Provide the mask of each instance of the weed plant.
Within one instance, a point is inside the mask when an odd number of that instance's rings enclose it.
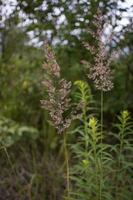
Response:
[[[73,186],[70,199],[75,200],[92,200],[90,199],[98,200],[100,199],[109,200],[113,199],[120,200],[132,199],[132,170],[132,153],[133,149],[131,143],[133,131],[133,122],[128,111],[123,111],[118,118],[118,122],[114,125],[115,129],[112,130],[115,132],[108,133],[105,129],[101,136],[101,125],[95,116],[91,111],[90,107],[93,103],[89,87],[86,82],[78,81],[75,84],[78,89],[75,95],[81,101],[83,105],[82,112],[82,116],[80,120],[80,126],[70,133],[75,135],[76,142],[69,145],[71,147],[73,164],[71,171],[71,181]],[[105,141],[108,136],[109,135],[115,139],[115,144],[110,144]],[[101,144],[101,138],[103,142]]]

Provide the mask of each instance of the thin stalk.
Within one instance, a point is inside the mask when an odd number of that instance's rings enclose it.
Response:
[[[12,171],[16,174],[14,175],[17,175],[16,171],[15,171],[11,160],[7,150],[6,147],[2,146],[1,149],[3,149],[5,153],[10,166],[11,166]]]
[[[67,146],[67,142],[66,131],[64,134],[64,151],[65,155],[66,167],[66,174],[67,188],[66,187],[67,191],[67,197],[69,200],[70,194],[70,182],[69,178],[70,174],[69,169],[69,162],[68,153]]]
[[[87,122],[86,109],[84,106],[83,115],[84,126],[85,134],[85,159],[89,160],[88,159],[88,155],[87,157],[88,151],[88,142],[87,137],[88,133]]]
[[[124,140],[124,136],[125,124],[126,126],[125,121],[123,121],[122,127],[122,131],[120,133],[120,144],[119,157],[119,169],[121,166],[121,157],[123,149],[123,145],[124,141],[122,140]]]
[[[97,157],[96,146],[96,142],[94,141],[92,142],[94,143],[93,146],[94,157],[95,163],[95,173],[96,185],[98,183],[98,170],[97,165],[98,167]],[[96,199],[98,199],[98,191],[96,191]],[[98,190],[98,188],[95,189]],[[98,185],[100,184],[97,185],[99,187]]]
[[[102,145],[102,141],[103,129],[103,91],[101,91],[101,112],[100,110],[101,118],[101,143]],[[102,157],[102,152],[101,155]]]
[[[102,161],[102,151],[101,149],[100,162],[100,166],[101,164],[100,169],[100,182],[99,195],[99,199],[102,200],[102,186],[103,176]],[[102,139],[103,135],[103,92],[101,89],[101,112],[100,110],[101,118],[101,146],[102,148],[102,143],[103,143]]]
[[[119,184],[119,177],[122,165],[121,167],[121,157],[123,149],[123,142],[124,136],[125,122],[123,121],[122,125],[122,129],[119,135],[120,139],[120,145],[118,159],[118,169],[116,175],[116,199],[119,199],[119,189],[120,191]]]

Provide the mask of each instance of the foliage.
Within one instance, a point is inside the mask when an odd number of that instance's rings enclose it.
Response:
[[[1,145],[0,158],[0,199],[21,200],[40,200],[44,199],[49,200],[54,200],[63,199],[66,191],[66,177],[62,138],[57,136],[54,129],[48,123],[48,112],[42,111],[39,100],[45,98],[41,83],[44,71],[40,70],[43,60],[43,52],[40,48],[46,38],[51,43],[56,53],[56,57],[61,69],[61,78],[64,77],[69,81],[82,80],[75,82],[72,94],[73,103],[75,100],[82,110],[80,121],[74,122],[71,127],[72,133],[67,135],[67,140],[70,145],[66,145],[70,151],[68,153],[71,183],[70,182],[71,195],[71,199],[92,199],[97,199],[102,197],[104,199],[130,200],[132,193],[132,170],[132,132],[133,90],[133,71],[132,67],[133,59],[133,24],[132,19],[127,20],[133,7],[127,9],[124,5],[124,0],[114,1],[116,0],[89,0],[79,1],[41,0],[33,1],[25,0],[7,1],[1,0],[0,5],[0,98],[0,141]],[[112,38],[111,45],[107,47],[109,53],[113,51],[117,46],[120,50],[120,55],[118,59],[111,63],[111,67],[114,71],[114,90],[104,95],[104,124],[102,136],[102,146],[101,143],[101,126],[99,118],[99,95],[94,88],[90,80],[87,80],[86,68],[82,64],[82,59],[91,62],[94,57],[84,47],[84,43],[90,43],[93,47],[95,40],[85,31],[88,26],[93,30],[93,18],[96,12],[99,7],[109,23],[109,30],[114,30],[114,37]],[[116,116],[122,110],[129,110],[128,114],[124,111],[119,115],[116,123]],[[128,21],[128,26],[119,21],[122,16],[124,22]],[[96,149],[96,153],[94,157],[94,149]],[[126,21],[123,15],[126,16]]]
[[[33,140],[34,140],[38,137],[39,133],[38,130],[32,127],[21,125],[20,125],[12,120],[2,117],[0,117],[0,142],[1,146],[5,147],[9,147],[16,143],[17,141],[22,139],[23,137],[26,138]]]
[[[123,111],[119,117],[118,115],[119,122],[114,126],[118,128],[119,133],[115,133],[111,134],[119,141],[115,145],[107,143],[106,138],[108,133],[105,129],[103,133],[101,138],[101,132],[100,125],[97,119],[87,112],[88,108],[88,104],[82,111],[81,125],[77,128],[70,134],[76,134],[76,142],[70,144],[70,149],[71,147],[74,163],[71,173],[72,187],[71,199],[81,199],[85,200],[90,199],[105,199],[109,200],[114,199],[131,199],[131,166],[132,168],[131,159],[132,151],[131,138],[133,127],[133,119],[132,121],[129,114],[127,111]],[[78,84],[76,83],[80,92],[81,93],[76,96],[80,97],[81,102],[90,99],[90,92],[84,93],[84,87],[88,92],[88,86],[84,82],[78,81]],[[102,187],[101,190],[102,193],[100,195],[100,187]],[[101,143],[101,139],[104,141],[105,142]]]
[[[115,198],[120,200],[123,199],[131,199],[132,197],[132,189],[131,185],[132,179],[131,177],[133,164],[132,161],[133,145],[132,145],[133,125],[133,120],[130,115],[128,111],[124,110],[126,111],[121,112],[120,116],[118,116],[118,122],[114,125],[118,131],[118,134],[114,133],[112,134],[115,139],[116,137],[117,142],[116,144],[111,146],[111,150],[113,153],[115,158],[112,163],[113,164],[112,166],[114,170],[114,174],[111,176],[114,178],[111,182],[115,184],[113,185],[112,186],[114,192],[115,190]]]

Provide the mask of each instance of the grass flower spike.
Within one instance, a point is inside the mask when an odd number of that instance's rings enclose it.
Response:
[[[88,30],[88,31],[96,41],[96,46],[91,46],[90,44],[86,43],[85,44],[86,49],[90,51],[93,56],[94,54],[94,60],[93,64],[90,65],[88,62],[85,62],[89,68],[89,72],[88,77],[93,81],[96,88],[97,89],[103,91],[108,91],[112,89],[113,88],[112,77],[111,71],[109,67],[111,61],[112,60],[108,58],[106,48],[104,43],[102,39],[103,33],[103,24],[104,20],[103,17],[99,11],[98,13],[94,18],[94,24],[96,31]]]
[[[60,72],[60,68],[57,62],[56,61],[54,53],[48,44],[47,43],[44,45],[45,59],[43,66],[44,71],[45,69],[44,79],[42,83],[45,88],[46,94],[47,96],[45,100],[41,100],[41,103],[42,107],[49,111],[50,117],[51,117],[50,121],[52,124],[56,129],[59,134],[63,133],[65,130],[65,129],[69,127],[71,123],[71,117],[69,116],[67,116],[67,112],[71,107],[71,101],[69,97],[71,85],[71,82],[67,82],[66,80],[62,79],[61,78]]]

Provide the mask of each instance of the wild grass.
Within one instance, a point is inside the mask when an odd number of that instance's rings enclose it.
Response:
[[[122,111],[116,118],[114,123],[108,129],[104,123],[104,93],[112,89],[113,87],[111,71],[109,67],[110,59],[108,60],[106,49],[102,41],[102,29],[103,19],[100,12],[94,19],[95,31],[91,32],[92,38],[96,40],[96,44],[95,48],[85,43],[86,48],[90,51],[94,58],[91,64],[85,63],[89,68],[87,75],[93,82],[96,89],[100,90],[100,107],[98,107],[91,92],[90,87],[87,82],[79,80],[74,82],[74,92],[72,92],[72,83],[62,78],[61,70],[56,60],[55,55],[48,43],[45,44],[45,58],[43,67],[44,71],[43,84],[45,91],[44,99],[41,102],[42,107],[48,111],[50,118],[46,117],[52,126],[48,129],[45,122],[41,131],[32,127],[28,127],[23,125],[19,125],[13,121],[4,118],[0,119],[0,132],[1,155],[7,158],[2,160],[2,166],[6,166],[3,171],[3,175],[0,181],[0,198],[4,192],[6,199],[21,200],[99,200],[131,200],[133,192],[132,183],[132,170],[133,166],[132,161],[133,148],[132,144],[133,126],[133,120],[131,114],[126,110]],[[76,119],[77,120],[71,129],[69,129],[71,122]],[[12,172],[8,171],[8,167],[12,168]],[[11,192],[13,194],[10,199]]]

